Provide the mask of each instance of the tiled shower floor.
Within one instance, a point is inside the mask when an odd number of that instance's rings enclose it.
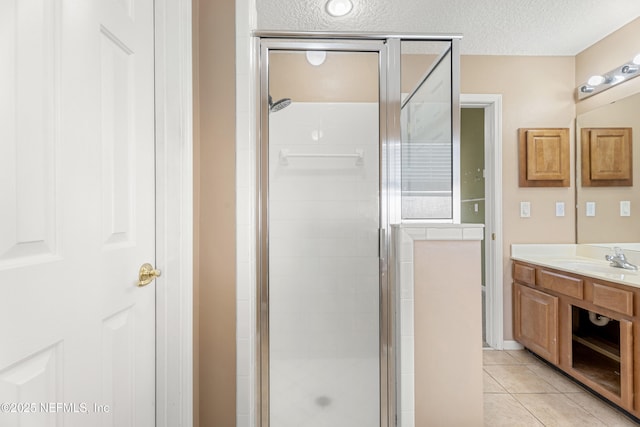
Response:
[[[484,423],[486,427],[503,426],[512,427],[516,426],[577,427],[594,426],[609,427],[640,426],[605,402],[595,397],[583,388],[556,371],[526,351],[505,351],[485,350],[483,354],[484,374]]]
[[[271,361],[271,425],[277,427],[369,427],[377,424],[379,419],[379,408],[377,404],[379,393],[379,363],[377,358],[347,358],[337,359],[327,358],[325,359],[284,359]]]

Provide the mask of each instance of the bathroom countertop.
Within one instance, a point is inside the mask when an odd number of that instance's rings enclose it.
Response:
[[[636,271],[613,267],[604,259],[605,255],[614,253],[612,248],[605,246],[574,244],[512,244],[511,249],[511,259],[538,265],[558,270],[590,277],[633,287],[640,288],[640,271]],[[637,265],[640,258],[640,252],[624,250],[624,252],[630,262]]]

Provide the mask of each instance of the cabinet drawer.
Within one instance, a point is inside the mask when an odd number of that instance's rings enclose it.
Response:
[[[633,293],[629,291],[624,290],[604,285],[593,283],[593,304],[605,308],[630,316],[633,316]]]
[[[537,275],[537,284],[542,287],[577,299],[583,299],[583,280],[578,278],[564,275],[543,269],[539,269]]]
[[[513,274],[514,280],[520,282],[528,284],[535,285],[535,268],[515,263],[514,266],[514,270]]]

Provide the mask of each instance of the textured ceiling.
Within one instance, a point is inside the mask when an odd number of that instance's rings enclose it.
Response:
[[[258,12],[258,29],[265,30],[317,31],[351,31],[417,33],[462,33],[461,54],[498,55],[575,55],[617,29],[640,16],[640,0],[352,0],[354,7],[352,13],[342,18],[333,18],[324,11],[326,0],[255,0]]]

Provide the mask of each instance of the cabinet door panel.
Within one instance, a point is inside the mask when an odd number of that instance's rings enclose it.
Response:
[[[515,339],[526,347],[553,363],[558,365],[558,298],[518,284],[514,282],[514,331]]]

